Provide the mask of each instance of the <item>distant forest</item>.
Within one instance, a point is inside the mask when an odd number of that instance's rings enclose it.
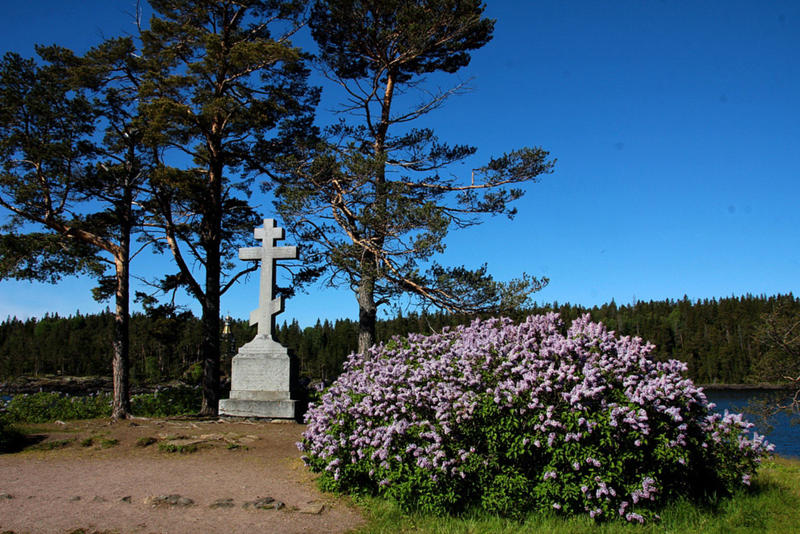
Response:
[[[800,316],[800,300],[791,294],[768,297],[752,295],[692,302],[688,299],[643,302],[627,305],[608,304],[594,308],[555,303],[518,312],[511,319],[521,320],[528,315],[557,310],[567,325],[574,317],[587,313],[621,335],[639,336],[657,345],[652,358],[659,360],[674,358],[687,362],[690,377],[700,384],[743,384],[760,382],[753,370],[769,348],[762,345],[756,335],[765,315],[780,302]],[[111,375],[113,314],[107,313],[61,317],[57,315],[24,321],[9,317],[0,326],[0,380],[25,375],[60,374],[74,376]],[[131,321],[131,375],[134,383],[157,383],[179,378],[199,378],[200,321],[191,314],[161,307],[147,314],[133,314]],[[358,323],[348,318],[334,321],[318,321],[314,326],[301,328],[296,321],[280,324],[276,337],[299,358],[301,374],[313,379],[333,380],[341,370],[342,363],[357,347]],[[381,341],[415,332],[427,333],[470,322],[475,316],[441,313],[411,313],[378,322],[377,337]],[[238,347],[251,339],[255,333],[242,319],[230,322],[231,335],[223,335],[223,373],[230,373],[230,360]]]

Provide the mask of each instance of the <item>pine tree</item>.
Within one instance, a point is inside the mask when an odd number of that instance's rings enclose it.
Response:
[[[517,185],[532,181],[553,168],[546,152],[539,148],[524,148],[496,158],[459,180],[445,177],[444,169],[475,154],[475,147],[442,143],[430,128],[414,127],[429,112],[443,105],[461,86],[431,96],[425,90],[424,75],[435,73],[454,73],[469,64],[470,52],[484,46],[491,38],[494,22],[483,17],[483,7],[478,0],[437,0],[424,2],[399,0],[326,0],[313,3],[309,24],[320,51],[320,62],[325,74],[347,92],[340,122],[328,128],[323,142],[301,160],[285,160],[285,177],[277,191],[280,197],[276,205],[285,222],[306,246],[303,259],[318,272],[327,271],[330,284],[352,286],[359,304],[359,351],[363,351],[375,341],[377,309],[404,294],[443,309],[469,311],[511,309],[520,305],[545,282],[526,276],[506,284],[493,280],[485,265],[473,270],[462,267],[447,268],[434,263],[427,272],[420,268],[444,249],[444,240],[449,230],[478,224],[484,215],[515,214],[510,204],[524,193]],[[425,101],[409,109],[401,109],[398,95],[415,89]]]
[[[230,275],[236,250],[262,219],[248,201],[253,176],[268,171],[275,154],[292,150],[291,140],[295,133],[311,126],[310,114],[317,94],[306,87],[307,72],[303,66],[301,54],[288,40],[297,27],[303,3],[294,1],[248,0],[150,0],[154,13],[149,28],[141,33],[147,72],[140,91],[149,141],[159,146],[162,164],[155,180],[154,221],[173,255],[179,273],[162,281],[166,291],[182,285],[202,307],[203,414],[217,414],[219,396],[220,358],[220,297],[241,274]],[[283,32],[273,36],[273,29]]]
[[[755,333],[755,339],[762,345],[763,355],[756,367],[756,377],[763,381],[791,383],[794,391],[789,407],[796,411],[800,408],[800,299],[796,298],[791,294],[773,298],[767,312],[762,314]]]
[[[66,49],[54,46],[36,49],[44,62],[41,66],[16,54],[6,54],[0,66],[0,156],[3,160],[3,173],[0,182],[0,205],[10,212],[0,243],[0,276],[54,282],[64,275],[90,273],[100,281],[94,296],[100,301],[114,294],[116,307],[113,364],[114,394],[112,416],[120,419],[130,415],[129,390],[129,274],[131,255],[131,237],[141,218],[135,203],[141,201],[149,169],[148,153],[136,124],[136,87],[137,63],[131,39],[108,40],[81,58]],[[109,265],[114,267],[114,276],[106,276],[105,271]],[[31,222],[36,229],[29,232]]]

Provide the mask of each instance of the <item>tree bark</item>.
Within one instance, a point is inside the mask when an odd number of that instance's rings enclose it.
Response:
[[[218,286],[218,281],[216,286],[212,285],[207,286],[207,294],[203,308],[202,327],[201,354],[204,369],[203,378],[202,404],[200,414],[206,416],[214,416],[218,415],[220,364],[220,353],[219,332],[220,328],[219,309],[219,297]],[[207,273],[207,278],[210,285],[213,277]],[[217,279],[220,274],[217,269]]]
[[[374,292],[375,280],[371,275],[365,274],[362,269],[362,275],[359,286],[357,298],[359,305],[359,321],[358,352],[362,354],[375,344],[376,330],[377,306],[374,299]]]
[[[217,416],[220,393],[220,311],[221,277],[222,171],[222,165],[218,161],[212,163],[210,175],[210,194],[208,200],[208,210],[203,221],[204,229],[205,273],[206,277],[203,304],[201,355],[203,360],[203,396],[200,414],[206,416]],[[210,151],[216,156],[220,153],[217,138]]]
[[[112,364],[113,384],[112,419],[127,419],[131,414],[129,383],[129,351],[130,345],[129,334],[129,251],[128,243],[124,243],[120,257],[115,257],[116,277],[116,306],[114,322],[114,333],[113,348],[114,352]],[[129,234],[126,241],[130,239]]]
[[[377,306],[374,295],[375,291],[375,285],[379,275],[377,271],[378,267],[375,255],[368,251],[364,251],[360,269],[360,279],[357,297],[359,305],[359,326],[358,351],[363,354],[370,347],[375,344],[376,339]],[[382,162],[374,177],[375,194],[374,205],[378,221],[375,222],[374,236],[373,240],[377,249],[382,249],[385,241],[386,231],[387,196],[386,189],[385,162]],[[375,157],[381,159],[385,154],[385,142],[390,120],[390,112],[394,89],[394,74],[390,72],[387,76],[383,99],[381,103],[381,119],[377,126],[372,149]]]

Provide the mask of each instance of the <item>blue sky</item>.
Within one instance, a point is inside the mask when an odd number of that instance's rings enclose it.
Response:
[[[446,142],[477,145],[476,167],[492,156],[521,146],[542,146],[558,159],[554,172],[528,188],[515,219],[491,218],[482,226],[451,234],[441,264],[477,266],[485,262],[498,279],[510,279],[523,272],[550,277],[550,285],[534,297],[539,302],[569,302],[586,305],[684,297],[698,299],[747,294],[800,293],[800,102],[800,3],[793,1],[683,1],[625,0],[613,1],[487,1],[487,15],[497,19],[494,40],[474,54],[471,65],[449,80],[436,78],[438,85],[468,80],[472,91],[458,96],[425,120]],[[135,30],[131,17],[134,1],[38,1],[22,3],[4,1],[0,30],[0,52],[13,51],[32,56],[34,43],[57,43],[81,52],[104,37]],[[89,312],[104,308],[89,297],[90,280],[65,279],[58,286],[0,281],[0,317]],[[303,326],[319,318],[358,317],[355,299],[347,290],[314,288],[288,301],[279,321],[298,319]],[[257,278],[253,278],[223,298],[222,311],[244,319],[257,304]],[[330,122],[334,99],[325,91],[320,109],[320,124]],[[265,218],[270,216],[268,199],[261,198]],[[148,269],[161,269],[157,259],[149,259]],[[468,174],[469,164],[452,170]],[[197,313],[198,307],[188,298],[184,301]]]

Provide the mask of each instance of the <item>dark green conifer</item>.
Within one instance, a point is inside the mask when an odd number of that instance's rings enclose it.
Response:
[[[161,165],[154,179],[155,196],[151,208],[162,238],[175,260],[179,272],[161,282],[165,290],[183,286],[202,307],[203,414],[217,414],[220,371],[220,298],[240,274],[232,275],[237,248],[245,243],[265,214],[257,213],[249,201],[253,176],[269,171],[274,155],[292,150],[295,133],[311,127],[311,114],[316,94],[305,85],[307,74],[300,51],[288,40],[297,28],[304,3],[295,1],[247,0],[150,0],[154,15],[141,35],[147,71],[140,89],[147,140],[160,148]]]
[[[9,52],[0,63],[0,157],[4,163],[0,186],[0,205],[10,211],[0,241],[0,277],[56,282],[64,275],[90,273],[100,281],[93,294],[99,301],[114,295],[116,308],[112,366],[114,379],[113,418],[125,418],[130,414],[129,389],[129,272],[132,234],[142,218],[136,203],[142,201],[151,161],[138,126],[135,94],[139,67],[131,39],[112,39],[91,50],[85,57],[76,57],[71,51],[56,46],[36,48],[44,63],[40,65]],[[115,274],[106,276],[108,266],[112,266]]]
[[[404,294],[440,308],[465,311],[506,310],[519,306],[545,282],[526,276],[506,284],[494,281],[485,266],[472,270],[463,267],[447,268],[431,262],[442,251],[448,230],[479,224],[484,215],[515,214],[511,204],[524,193],[518,185],[534,181],[553,167],[544,149],[526,147],[493,159],[467,176],[451,179],[448,166],[474,155],[475,147],[442,143],[431,129],[418,125],[427,113],[443,105],[448,98],[462,89],[461,85],[440,93],[429,93],[424,83],[425,74],[454,73],[469,64],[471,52],[484,46],[491,38],[495,21],[483,17],[483,4],[475,0],[406,1],[402,0],[329,0],[313,2],[309,24],[320,51],[319,59],[323,72],[346,92],[341,121],[327,129],[326,140],[301,159],[285,160],[285,174],[279,189],[277,207],[286,223],[306,246],[303,257],[312,272],[327,271],[329,283],[352,287],[359,304],[359,351],[375,342],[377,309]],[[420,104],[404,109],[403,104],[422,97]],[[399,97],[410,91],[420,91],[412,97]]]

